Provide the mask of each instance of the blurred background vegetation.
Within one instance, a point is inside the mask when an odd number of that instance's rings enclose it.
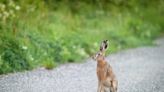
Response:
[[[57,65],[69,62],[78,62],[88,57],[93,53],[97,51],[99,46],[99,42],[105,39],[110,40],[110,45],[108,53],[116,52],[116,51],[128,48],[147,45],[151,45],[153,40],[157,37],[161,36],[164,32],[164,0],[0,0],[0,74],[19,71],[32,69],[38,67],[44,67],[48,69],[51,69]]]

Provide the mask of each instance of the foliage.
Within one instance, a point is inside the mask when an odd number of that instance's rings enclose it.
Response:
[[[52,60],[48,58],[46,58],[50,60],[48,60],[44,61],[43,66],[44,67],[47,69],[52,69],[56,66],[55,62],[52,61],[54,60]]]
[[[27,70],[37,67],[44,67],[48,69],[51,69],[57,65],[69,62],[78,62],[83,59],[88,57],[97,51],[99,47],[99,42],[105,39],[110,39],[110,46],[108,52],[109,53],[115,52],[123,49],[152,44],[152,40],[157,37],[161,34],[164,27],[163,13],[164,5],[162,0],[125,0],[71,0],[1,0],[0,3],[0,49],[0,74],[5,73],[18,71]],[[7,11],[8,15],[5,15]]]
[[[30,69],[33,67],[30,65],[30,61],[27,59],[26,54],[27,54],[26,52],[26,48],[22,47],[21,47],[19,42],[16,38],[11,35],[7,34],[9,35],[4,35],[2,36],[1,34],[0,38],[1,36],[0,45],[0,49],[1,47],[0,53],[1,57],[0,55],[0,74],[8,72],[12,72],[24,70]]]
[[[0,3],[0,21],[5,22],[7,22],[7,20],[12,19],[16,17],[17,17],[17,13],[19,12],[20,8],[21,7],[14,2],[15,1],[9,0],[7,3],[3,1],[5,3]]]

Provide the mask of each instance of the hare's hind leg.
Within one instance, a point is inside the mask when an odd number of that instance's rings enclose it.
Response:
[[[104,92],[110,92],[110,87],[105,87],[104,90]]]
[[[104,92],[110,92],[110,91],[112,84],[110,79],[108,79],[103,82],[104,88]]]
[[[98,88],[97,92],[104,92],[104,87],[102,83],[100,82],[98,82]]]
[[[112,81],[111,92],[117,92],[118,81],[117,80],[114,80]]]
[[[100,92],[101,88],[101,85],[99,81],[98,82],[98,87],[97,92]]]
[[[101,91],[99,92],[106,92],[105,89],[105,88],[102,84]]]

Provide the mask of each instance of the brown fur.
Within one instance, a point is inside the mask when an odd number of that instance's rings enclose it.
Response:
[[[105,50],[104,47],[105,46],[107,46],[107,42],[104,43],[104,40],[100,47],[100,51],[93,57],[97,62],[97,69],[98,85],[98,90],[96,91],[101,92],[117,92],[118,81],[117,81],[116,77],[113,72],[112,67],[107,62],[105,59],[104,52],[107,47],[105,47]],[[103,49],[101,49],[102,47]]]
[[[105,88],[109,88],[107,89],[110,90],[110,92],[117,92],[117,84],[118,86],[117,80],[114,74],[111,66],[104,60],[98,60],[97,63],[97,70],[98,84],[99,82],[98,86],[99,84],[98,88],[98,92],[105,92]]]

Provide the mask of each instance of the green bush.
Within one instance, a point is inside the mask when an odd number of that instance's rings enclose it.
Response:
[[[112,53],[123,49],[152,44],[152,40],[159,36],[163,31],[164,26],[163,20],[164,2],[159,0],[156,1],[152,0],[140,0],[142,1],[134,0],[129,0],[125,2],[124,0],[95,0],[97,1],[89,0],[26,0],[1,0],[0,3],[0,49],[0,74],[17,71],[28,70],[37,67],[44,67],[50,69],[57,66],[57,65],[69,62],[78,62],[83,59],[87,58],[94,53],[99,50],[99,42],[107,38],[111,42],[107,53]]]
[[[45,61],[44,60],[43,67],[45,67],[46,69],[50,69],[49,70],[54,68],[56,65],[54,61],[50,59],[49,59]]]
[[[28,70],[32,68],[29,61],[26,56],[26,53],[25,48],[21,47],[19,41],[14,38],[16,37],[1,36],[0,45],[1,50],[0,51],[0,74],[6,73],[9,72],[13,72],[17,71]]]

